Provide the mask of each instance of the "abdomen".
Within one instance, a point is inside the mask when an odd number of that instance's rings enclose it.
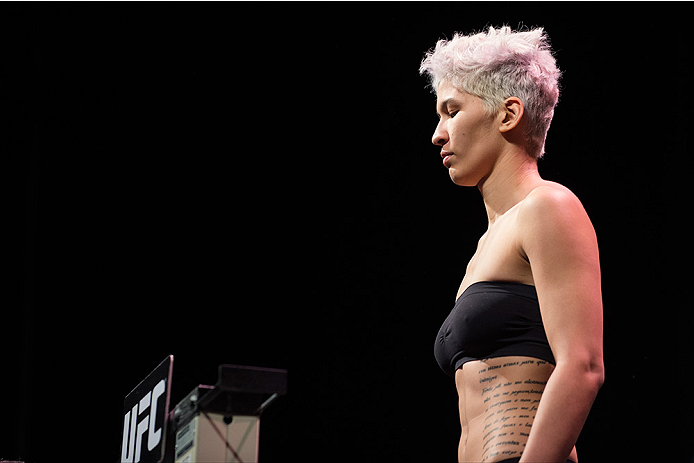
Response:
[[[460,400],[459,405],[460,409],[461,425],[463,429],[459,451],[459,460],[475,462],[496,462],[511,458],[520,457],[525,447],[544,388],[554,368],[551,363],[534,358],[514,356],[467,362],[456,373],[455,378]]]

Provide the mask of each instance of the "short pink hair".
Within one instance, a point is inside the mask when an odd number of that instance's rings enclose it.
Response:
[[[499,29],[491,27],[485,32],[467,36],[456,33],[452,40],[439,40],[434,49],[427,52],[420,66],[420,74],[428,73],[433,91],[437,91],[439,83],[446,80],[459,90],[480,97],[488,113],[493,114],[499,110],[506,98],[513,96],[520,98],[523,102],[528,122],[527,137],[529,154],[536,158],[542,157],[547,133],[554,114],[554,109],[559,97],[559,82],[560,73],[543,29],[539,28],[521,32],[514,32],[507,25]]]

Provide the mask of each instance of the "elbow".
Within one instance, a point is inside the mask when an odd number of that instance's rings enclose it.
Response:
[[[604,365],[600,362],[599,364],[584,365],[579,367],[579,371],[577,371],[577,378],[581,378],[586,390],[596,396],[604,383],[605,379]]]
[[[594,355],[596,356],[591,356],[584,366],[583,369],[589,377],[591,382],[595,385],[595,389],[596,393],[601,388],[605,381],[605,372],[604,363],[602,355]]]
[[[567,361],[562,363],[572,372],[571,375],[576,380],[584,384],[585,388],[594,392],[596,395],[605,382],[605,370],[602,356],[594,358],[576,359],[567,359]]]
[[[596,393],[603,385],[605,381],[605,374],[604,365],[601,360],[599,367],[594,367],[590,374],[592,375]]]
[[[582,369],[581,374],[583,387],[587,394],[594,400],[605,381],[604,365],[596,366],[589,369]]]
[[[605,376],[604,365],[602,371],[600,378],[599,379],[599,383],[598,388],[601,388],[603,385],[605,381]]]

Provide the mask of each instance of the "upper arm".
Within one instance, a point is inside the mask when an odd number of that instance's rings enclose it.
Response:
[[[528,258],[537,292],[543,321],[549,342],[557,363],[567,361],[588,364],[591,368],[602,368],[602,303],[600,270],[597,239],[591,222],[580,201],[568,190],[550,187],[540,187],[532,192],[524,202],[518,216],[523,251]]]

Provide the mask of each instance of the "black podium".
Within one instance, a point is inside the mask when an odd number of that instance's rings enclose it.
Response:
[[[219,365],[218,378],[216,385],[199,385],[170,411],[169,407],[173,356],[169,356],[125,398],[121,458],[121,463],[237,463],[252,463],[258,461],[259,423],[262,412],[275,400],[286,393],[286,370],[230,365]]]

